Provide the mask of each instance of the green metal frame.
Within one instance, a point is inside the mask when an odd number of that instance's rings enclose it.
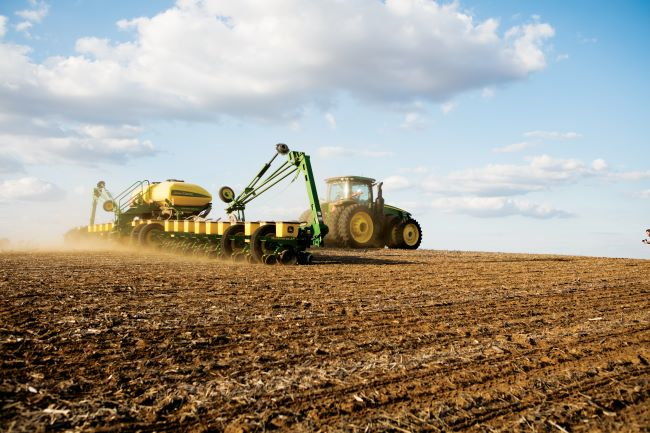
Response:
[[[294,174],[293,183],[301,174],[303,174],[312,213],[311,224],[302,229],[303,235],[311,237],[311,245],[321,246],[328,229],[323,220],[318,194],[309,156],[303,152],[289,151],[287,160],[265,178],[263,178],[280,152],[281,144],[277,146],[278,151],[253,179],[248,185],[225,209],[228,214],[236,213],[237,221],[245,221],[245,208],[247,204],[290,176]]]

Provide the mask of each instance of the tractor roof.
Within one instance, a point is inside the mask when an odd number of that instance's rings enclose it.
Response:
[[[353,181],[371,184],[375,182],[375,179],[359,176],[340,176],[336,177],[333,177],[325,179],[325,182],[329,184],[332,183],[347,181]]]

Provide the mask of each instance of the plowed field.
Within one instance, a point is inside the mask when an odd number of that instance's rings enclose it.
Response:
[[[650,431],[650,261],[572,257],[423,251],[351,251],[317,250],[313,266],[244,265],[168,256],[118,252],[3,253],[0,259],[0,431],[395,431],[522,431],[553,432],[604,431]]]

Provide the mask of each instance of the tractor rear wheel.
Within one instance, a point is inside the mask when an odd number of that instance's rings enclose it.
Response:
[[[343,243],[339,232],[338,227],[341,215],[344,209],[337,208],[327,213],[327,214],[324,218],[324,222],[328,228],[328,232],[324,239],[326,247],[332,247],[339,246]]]
[[[344,209],[341,213],[338,223],[338,234],[343,246],[355,248],[366,248],[374,246],[375,230],[375,225],[369,208],[360,204],[355,204]]]
[[[251,250],[251,255],[254,263],[265,263],[266,256],[273,255],[275,252],[275,242],[267,238],[269,235],[275,236],[276,230],[275,224],[266,224],[257,228],[253,233],[250,240]]]
[[[400,223],[396,230],[396,236],[399,241],[399,248],[416,250],[420,246],[422,239],[422,233],[420,225],[416,220],[410,218]]]
[[[151,223],[142,226],[138,236],[139,244],[145,247],[156,248],[160,248],[163,238],[164,232],[163,227],[159,224],[155,223]]]
[[[237,253],[241,253],[245,247],[245,238],[244,236],[245,228],[244,224],[233,224],[224,231],[221,241],[221,251],[225,259],[230,259]],[[230,238],[235,237],[235,240]]]

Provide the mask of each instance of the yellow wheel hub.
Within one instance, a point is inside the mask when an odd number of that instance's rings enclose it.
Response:
[[[404,241],[408,246],[412,246],[416,245],[419,239],[420,233],[418,228],[414,223],[409,223],[404,226],[403,233],[403,237]]]
[[[374,224],[371,216],[365,212],[358,212],[351,217],[350,224],[350,233],[353,240],[360,244],[364,244],[370,241],[374,232]]]

